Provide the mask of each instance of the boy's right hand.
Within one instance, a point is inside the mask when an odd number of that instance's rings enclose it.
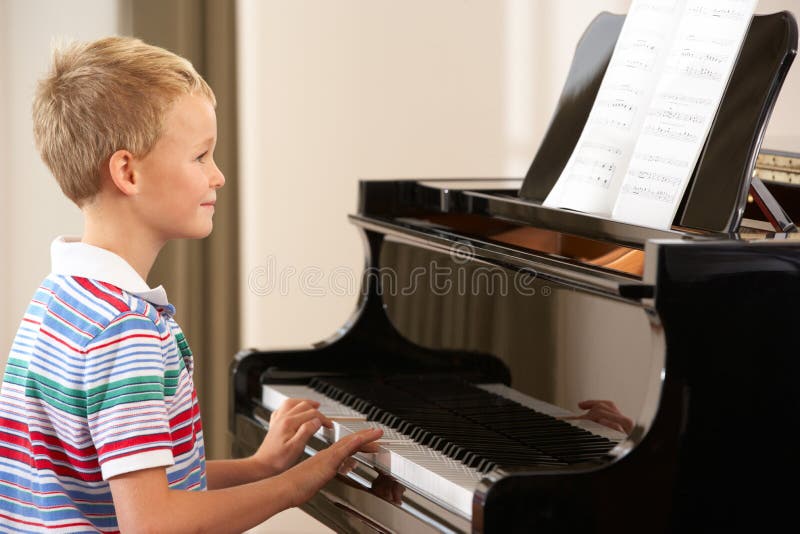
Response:
[[[307,501],[331,479],[335,476],[344,462],[357,451],[374,452],[376,446],[371,443],[379,438],[383,432],[379,429],[367,429],[346,436],[325,449],[290,469],[283,474],[289,481],[288,487],[292,488],[294,495],[292,501],[294,506],[298,506]]]
[[[294,464],[303,451],[308,440],[321,426],[332,427],[332,422],[318,411],[319,403],[312,400],[291,398],[283,402],[279,408],[272,413],[269,424],[269,430],[262,443],[253,457],[263,468],[264,477],[274,475],[283,471]]]

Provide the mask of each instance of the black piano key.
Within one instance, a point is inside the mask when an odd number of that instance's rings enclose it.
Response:
[[[515,402],[462,381],[448,377],[431,379],[417,377],[381,381],[337,377],[312,380],[312,386],[322,393],[366,414],[369,419],[378,421],[407,435],[416,442],[434,449],[483,473],[497,465],[515,466],[560,465],[588,461],[601,456],[613,448],[614,443],[548,415],[539,413]]]

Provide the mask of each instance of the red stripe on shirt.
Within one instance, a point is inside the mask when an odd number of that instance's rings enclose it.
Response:
[[[88,291],[94,296],[108,303],[121,312],[129,311],[130,307],[122,300],[102,291],[89,280],[86,278],[76,276],[72,278],[82,287]]]

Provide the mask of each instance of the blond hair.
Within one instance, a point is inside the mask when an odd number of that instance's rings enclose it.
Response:
[[[201,94],[217,105],[213,92],[189,61],[166,50],[129,37],[110,37],[87,43],[74,43],[55,49],[51,71],[38,83],[33,106],[34,138],[42,159],[50,169],[65,195],[79,206],[96,195],[100,188],[100,169],[115,151],[125,149],[138,157],[146,156],[161,136],[165,114],[176,99],[187,94]]]

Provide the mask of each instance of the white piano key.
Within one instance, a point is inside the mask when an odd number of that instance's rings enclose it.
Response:
[[[286,400],[290,398],[301,398],[316,401],[320,403],[319,411],[324,415],[330,418],[353,418],[359,420],[365,420],[366,418],[363,414],[331,399],[309,387],[296,385],[269,385],[271,386],[262,388],[262,403],[268,407],[275,406],[270,409],[276,409]]]

